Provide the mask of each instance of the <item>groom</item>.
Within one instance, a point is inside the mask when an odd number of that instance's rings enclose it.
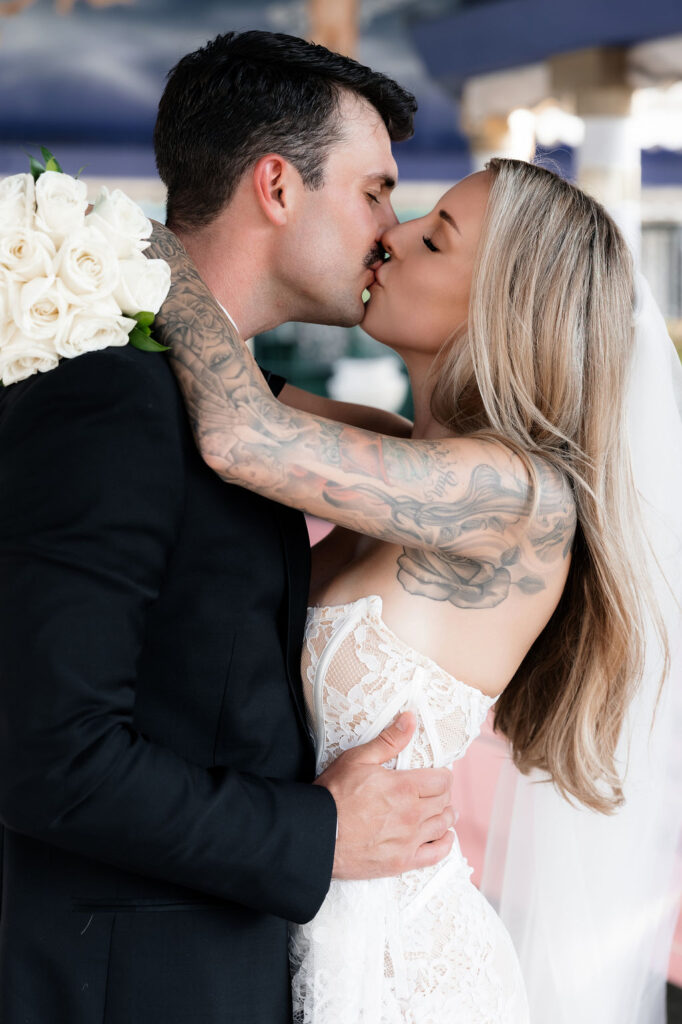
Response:
[[[200,460],[167,359],[128,347],[80,356],[4,390],[0,400],[0,815],[4,830],[2,903],[0,913],[0,1019],[3,1024],[286,1024],[291,1020],[286,920],[309,921],[323,901],[331,877],[362,878],[393,874],[439,860],[450,846],[449,772],[388,772],[380,766],[409,742],[413,723],[397,724],[372,743],[345,754],[313,785],[314,757],[305,722],[299,665],[308,583],[308,543],[302,515],[218,480]],[[394,219],[389,197],[396,173],[389,142],[411,134],[414,99],[394,82],[340,56],[290,37],[253,32],[223,36],[179,62],[162,97],[155,138],[159,170],[168,188],[168,217],[244,338],[288,319],[353,324],[362,316],[361,295],[382,255],[377,240]],[[339,410],[285,386],[281,398],[330,415]]]

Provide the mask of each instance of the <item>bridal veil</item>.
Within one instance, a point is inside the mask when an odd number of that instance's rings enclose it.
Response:
[[[665,1020],[665,986],[670,945],[680,904],[680,847],[682,814],[682,373],[678,357],[646,280],[639,275],[635,316],[635,347],[628,401],[628,420],[632,464],[650,547],[649,569],[668,634],[671,658],[669,671],[659,697],[663,652],[652,621],[647,627],[645,672],[640,689],[629,709],[618,751],[624,779],[625,804],[611,817],[570,805],[539,772],[523,777],[508,760],[501,772],[488,839],[482,889],[511,932],[522,965],[534,1024],[662,1024]]]

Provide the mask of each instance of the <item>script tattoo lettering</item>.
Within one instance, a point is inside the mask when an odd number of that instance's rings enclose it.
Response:
[[[466,458],[451,440],[413,441],[386,437],[287,408],[273,397],[251,355],[221,311],[175,235],[157,225],[147,255],[164,259],[171,264],[173,285],[155,321],[155,334],[168,346],[203,459],[223,478],[361,533],[403,546],[397,562],[397,580],[410,593],[465,608],[492,608],[512,594],[534,595],[544,589],[547,567],[569,555],[575,528],[575,511],[570,489],[559,473],[538,462],[539,502],[532,518],[533,493],[525,470],[500,446],[478,442],[479,462]]]

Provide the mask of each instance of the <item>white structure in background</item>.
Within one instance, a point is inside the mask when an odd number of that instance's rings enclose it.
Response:
[[[555,100],[549,99],[543,103],[534,111],[535,129],[537,143],[545,147],[551,147],[564,143],[574,148],[580,148],[585,136],[585,125],[583,119],[563,109]]]
[[[327,391],[331,398],[341,401],[346,401],[369,405],[389,411],[396,412],[401,409],[407,395],[408,379],[402,371],[398,362],[392,355],[375,358],[342,358],[335,363],[333,375],[327,382]]]
[[[576,181],[610,210],[638,256],[642,246],[642,223],[645,227],[644,265],[659,303],[669,315],[682,316],[682,288],[674,277],[682,262],[682,189],[650,189],[642,194],[641,149],[682,149],[682,35],[640,44],[629,49],[599,48],[557,55],[542,63],[475,77],[466,82],[461,97],[462,124],[470,139],[473,168],[479,170],[492,155],[532,159],[536,141],[546,147],[567,143],[576,150]]]
[[[682,150],[682,35],[636,45],[628,53],[629,78],[636,91],[633,96],[633,113],[641,147],[647,149],[659,146],[669,150]],[[673,337],[682,351],[682,187],[669,185],[645,189],[643,195],[643,214],[642,263],[657,301],[668,317]]]
[[[481,170],[490,158],[495,156],[531,160],[536,149],[532,121],[529,116],[531,109],[542,103],[550,93],[550,81],[548,65],[540,63],[519,68],[472,77],[465,82],[461,99],[461,124],[469,138],[472,157],[472,170]],[[514,117],[510,120],[510,112],[514,112]]]
[[[640,135],[635,117],[630,114],[602,114],[577,116],[566,111],[554,101],[548,101],[535,115],[535,135],[538,143],[544,147],[566,144],[575,149],[577,156],[577,181],[586,191],[595,196],[607,207],[622,229],[635,253],[639,254],[641,243],[641,150]]]
[[[641,152],[632,114],[633,88],[628,77],[627,50],[610,47],[589,49],[555,56],[549,60],[553,95],[558,97],[561,105],[582,120],[584,131],[582,141],[576,152],[576,176],[578,184],[605,205],[619,225],[637,256],[640,250],[641,230]]]
[[[682,150],[682,81],[678,81],[668,86],[649,87],[638,89],[633,94],[633,114],[638,142],[642,149],[664,148],[668,150]],[[682,77],[682,66],[679,73]]]
[[[603,203],[619,225],[635,254],[639,257],[641,242],[641,150],[633,117],[629,113],[605,115],[583,115],[584,133],[583,142],[577,152],[577,181],[580,186]]]

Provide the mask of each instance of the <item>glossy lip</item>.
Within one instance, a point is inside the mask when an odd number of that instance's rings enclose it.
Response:
[[[382,286],[382,283],[378,276],[381,271],[385,268],[388,261],[386,261],[380,265],[374,273],[375,275],[375,282],[381,286]]]

